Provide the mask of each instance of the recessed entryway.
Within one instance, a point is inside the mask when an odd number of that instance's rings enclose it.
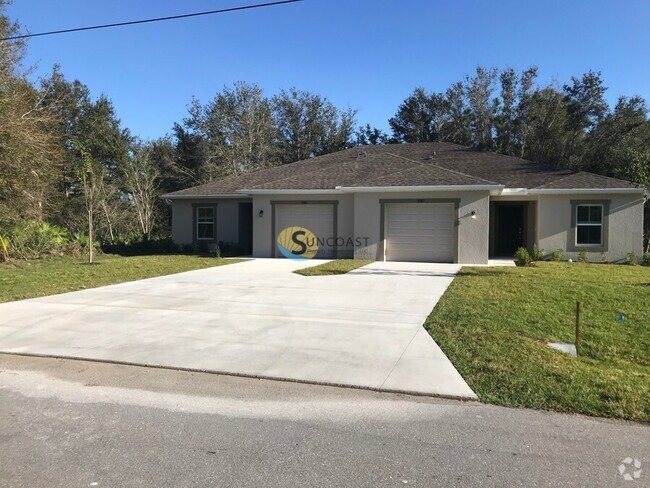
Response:
[[[497,257],[502,256],[512,257],[518,248],[522,247],[531,248],[535,240],[534,215],[536,202],[520,201],[496,201],[491,203],[490,230],[490,257]]]

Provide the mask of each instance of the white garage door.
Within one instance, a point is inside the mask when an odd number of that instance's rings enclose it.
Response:
[[[454,230],[454,204],[440,204],[416,203],[414,204],[386,204],[385,211],[385,260],[390,261],[453,262]]]
[[[330,204],[278,204],[275,208],[275,231],[276,235],[273,239],[277,239],[277,236],[284,228],[296,226],[303,227],[311,231],[319,241],[319,249],[316,258],[330,258],[334,257],[334,250],[333,246],[334,236],[334,206]]]

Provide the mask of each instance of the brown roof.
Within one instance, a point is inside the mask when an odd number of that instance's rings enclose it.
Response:
[[[592,173],[581,171],[550,182],[536,188],[541,189],[572,189],[617,188],[638,188],[632,183],[627,181],[599,175]]]
[[[209,196],[235,193],[239,190],[306,190],[333,189],[339,186],[352,187],[481,185],[502,185],[508,188],[566,189],[577,188],[637,188],[632,183],[585,172],[575,172],[564,169],[559,170],[522,159],[489,152],[479,152],[467,147],[449,143],[425,143],[385,145],[357,147],[285,165],[264,169],[251,173],[230,177],[172,193],[168,196]]]

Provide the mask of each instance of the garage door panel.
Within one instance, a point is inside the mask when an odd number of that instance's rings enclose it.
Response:
[[[453,262],[454,251],[455,225],[454,227],[455,213],[453,204],[428,204],[387,204],[385,210],[385,259],[391,261],[414,261]]]
[[[275,206],[275,231],[274,242],[280,232],[285,228],[296,226],[303,227],[309,230],[321,241],[316,258],[330,258],[334,257],[334,249],[332,245],[334,234],[334,205],[330,204],[279,204]]]

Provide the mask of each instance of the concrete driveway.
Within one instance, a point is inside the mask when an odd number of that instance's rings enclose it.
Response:
[[[0,351],[122,362],[368,388],[381,390],[476,399],[475,395],[440,349],[421,325],[460,268],[456,265],[377,262],[344,275],[321,277],[303,277],[291,271],[320,263],[315,261],[302,262],[280,259],[255,259],[247,262],[70,293],[0,305]]]

